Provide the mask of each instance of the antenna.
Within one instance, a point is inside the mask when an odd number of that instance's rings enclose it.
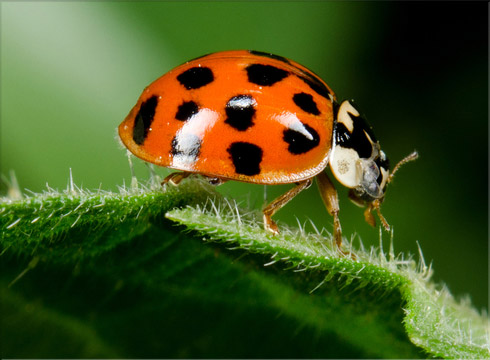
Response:
[[[416,150],[398,162],[395,166],[393,170],[390,174],[387,180],[387,184],[391,182],[395,174],[399,169],[401,166],[411,161],[413,161],[417,159],[418,157],[419,156],[417,151]]]
[[[384,228],[388,231],[390,230],[390,226],[387,221],[381,213],[380,205],[383,200],[383,198],[377,199],[371,202],[368,206],[364,214],[367,222],[373,226],[375,226],[375,222],[374,217],[371,213],[372,210],[376,210],[379,218]],[[386,183],[387,184],[391,182],[395,174],[399,169],[400,167],[408,162],[416,160],[418,157],[418,151],[413,151],[413,152],[398,162],[389,176]]]

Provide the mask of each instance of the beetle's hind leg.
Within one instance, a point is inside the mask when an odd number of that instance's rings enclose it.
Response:
[[[161,183],[162,186],[168,183],[173,184],[171,185],[177,186],[182,180],[186,178],[192,174],[191,172],[174,172],[167,176]]]
[[[192,175],[195,175],[195,173],[182,171],[183,172],[175,172],[167,176],[161,183],[162,186],[168,183],[169,183],[175,186],[179,185],[182,180]],[[214,186],[220,185],[226,182],[228,180],[217,177],[211,177],[204,175],[202,175],[208,182],[211,185],[216,185]]]
[[[278,234],[279,230],[277,225],[271,218],[275,213],[285,205],[293,198],[303,190],[307,188],[311,185],[312,181],[311,178],[303,181],[296,183],[296,186],[292,188],[288,191],[268,204],[263,210],[264,227],[266,231],[268,231],[274,234]]]

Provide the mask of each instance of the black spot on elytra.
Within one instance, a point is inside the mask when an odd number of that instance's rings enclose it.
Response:
[[[214,76],[212,70],[206,67],[194,67],[189,69],[177,76],[177,80],[188,90],[197,89],[210,83],[214,80]]]
[[[154,119],[155,111],[156,107],[158,103],[158,96],[152,96],[141,104],[140,108],[135,118],[133,130],[133,139],[136,144],[141,145],[143,144],[148,134],[149,129]]]
[[[231,157],[236,173],[245,175],[249,176],[256,175],[260,173],[260,164],[262,160],[262,156],[263,154],[262,149],[258,146],[250,143],[244,142],[233,142],[227,150]]]
[[[290,64],[289,60],[287,58],[277,55],[260,51],[253,50],[249,50],[249,53],[255,55],[269,58],[277,60],[283,62],[287,64]]]
[[[304,111],[310,114],[317,115],[321,114],[316,104],[313,99],[313,95],[305,93],[301,92],[303,93],[298,93],[293,96],[293,99],[294,103]]]
[[[331,93],[330,92],[323,82],[315,75],[313,74],[308,74],[304,76],[299,76],[299,78],[305,82],[311,89],[321,96],[325,98],[330,99],[329,94]]]
[[[171,153],[174,157],[182,157],[179,159],[183,162],[192,163],[196,161],[199,155],[202,141],[199,137],[193,134],[178,134],[172,139],[171,146]]]
[[[253,119],[256,111],[255,108],[256,102],[252,96],[246,95],[239,95],[232,98],[228,101],[226,105],[225,110],[227,117],[225,123],[240,131],[244,131],[253,125]]]
[[[283,135],[283,140],[289,144],[288,151],[293,154],[297,155],[305,153],[318,146],[319,142],[319,136],[317,132],[307,124],[302,124],[303,128],[303,131],[299,131],[291,128],[284,130]]]
[[[348,113],[353,121],[353,130],[351,133],[342,122],[336,122],[335,127],[335,144],[343,147],[353,149],[358,153],[360,158],[369,158],[373,152],[373,147],[366,134],[367,133],[373,142],[377,142],[376,138],[372,129],[365,119],[361,116],[355,116],[350,113]]]
[[[198,105],[194,102],[193,101],[189,101],[181,104],[178,108],[178,110],[175,116],[176,120],[184,121],[188,120],[199,111]]]
[[[249,82],[262,86],[271,86],[280,81],[289,75],[288,71],[269,65],[257,64],[253,64],[246,67]]]
[[[316,74],[315,74],[310,70],[306,71],[298,68],[299,72],[304,75],[297,75],[303,81],[314,91],[321,96],[329,99],[329,95],[332,93],[329,90]],[[259,51],[249,50],[249,53],[255,55],[269,58],[277,60],[287,64],[291,66],[291,62],[287,58],[277,55]],[[250,80],[250,74],[248,79],[255,84],[257,82]],[[268,85],[266,84],[257,84],[260,85]],[[281,77],[278,81],[283,79]],[[261,66],[266,66],[265,64]]]

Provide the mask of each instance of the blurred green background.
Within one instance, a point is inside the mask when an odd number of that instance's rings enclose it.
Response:
[[[426,262],[433,262],[435,280],[443,280],[456,296],[469,294],[477,308],[488,308],[488,26],[487,3],[333,2],[2,2],[1,7],[1,174],[15,170],[21,187],[40,192],[46,183],[55,188],[66,188],[70,167],[77,184],[89,188],[115,189],[125,181],[127,185],[130,177],[126,154],[116,139],[116,127],[125,117],[146,85],[172,68],[192,58],[212,52],[233,49],[252,49],[270,52],[291,58],[315,71],[333,88],[339,99],[354,98],[372,124],[384,150],[394,163],[417,148],[421,159],[402,168],[388,191],[382,211],[394,229],[395,251],[417,253],[417,241],[423,250]],[[311,187],[278,213],[276,218],[292,225],[312,219],[318,227],[332,228],[331,219],[325,210],[315,187]],[[339,187],[344,235],[358,234],[367,246],[379,244],[379,232],[363,222],[362,210],[350,203],[343,188]],[[263,204],[264,186],[228,183],[220,187],[221,192],[259,209]],[[269,186],[266,193],[269,200],[285,191],[287,186]],[[148,169],[139,161],[135,161],[138,176],[148,178]],[[383,233],[384,245],[388,248],[389,234]]]

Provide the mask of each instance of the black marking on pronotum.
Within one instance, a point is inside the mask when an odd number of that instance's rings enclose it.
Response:
[[[313,95],[309,94],[302,92],[303,93],[298,93],[294,94],[293,99],[294,103],[304,111],[310,114],[317,115],[321,114],[316,104],[313,99]]]
[[[214,76],[212,70],[206,67],[194,67],[189,69],[177,76],[177,80],[188,90],[197,89],[210,83],[214,80]]]
[[[141,104],[140,108],[136,116],[134,121],[133,134],[133,139],[136,144],[141,145],[143,144],[148,134],[149,129],[154,119],[155,111],[156,107],[158,103],[158,96],[152,96]]]
[[[379,169],[383,168],[385,171],[389,171],[390,169],[390,165],[389,160],[385,155],[383,159],[382,157],[380,156],[375,159],[375,162]],[[383,174],[380,170],[380,173],[376,181],[380,186],[383,179]]]
[[[376,143],[377,141],[371,128],[365,119],[361,116],[356,116],[350,113],[348,113],[353,122],[353,130],[351,133],[342,122],[337,122],[335,126],[335,143],[345,148],[353,149],[359,154],[360,158],[368,158],[372,155],[373,147],[366,134],[367,133],[371,139],[372,142]]]
[[[325,86],[323,82],[319,80],[316,76],[309,74],[305,75],[307,76],[299,76],[299,78],[305,82],[308,86],[318,94],[323,97],[329,99],[330,99],[329,95],[330,93],[329,89]]]
[[[333,101],[332,103],[333,117],[335,123],[337,120],[338,113],[340,106],[336,101]]]
[[[199,111],[199,108],[197,104],[193,101],[186,101],[188,102],[184,102],[179,106],[176,114],[175,117],[177,120],[184,121],[188,120]]]
[[[290,62],[287,58],[277,55],[260,51],[252,50],[247,51],[251,54],[255,55],[269,58],[277,60],[283,62],[287,64],[290,64]]]
[[[289,152],[296,155],[302,154],[307,152],[319,145],[319,134],[312,128],[306,124],[302,124],[304,131],[300,131],[291,128],[284,130],[283,135],[283,140],[289,144],[288,149]]]
[[[248,80],[252,83],[263,86],[271,86],[280,81],[289,75],[288,71],[269,65],[257,64],[253,64],[246,67],[247,74],[248,76]]]
[[[258,175],[260,172],[260,164],[262,161],[262,157],[263,153],[261,148],[257,145],[245,142],[233,142],[227,150],[231,157],[236,173],[245,175],[249,176]]]
[[[240,131],[244,131],[253,125],[253,119],[256,111],[255,108],[256,102],[254,98],[248,95],[239,95],[233,97],[228,101],[226,105],[225,110],[227,117],[225,123]]]
[[[174,157],[174,159],[177,157],[181,157],[183,162],[187,162],[191,163],[196,161],[199,155],[202,141],[199,137],[193,134],[178,134],[172,139],[171,146],[171,153]]]

